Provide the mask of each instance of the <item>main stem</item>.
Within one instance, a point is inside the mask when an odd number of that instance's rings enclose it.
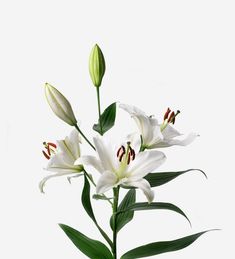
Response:
[[[96,87],[97,93],[97,98],[98,108],[99,118],[100,132],[102,136],[103,134],[103,127],[101,117],[101,109],[100,100],[100,96],[99,87]]]
[[[78,126],[79,125],[74,125],[75,127],[82,136],[93,149],[96,150],[94,145],[90,142],[84,134],[80,129]]]
[[[118,207],[119,193],[119,186],[114,188],[113,189],[114,200],[113,203],[113,253],[114,259],[117,259],[117,232],[116,219],[116,215]]]

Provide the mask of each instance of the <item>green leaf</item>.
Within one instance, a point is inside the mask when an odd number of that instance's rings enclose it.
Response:
[[[94,215],[90,199],[90,185],[86,175],[84,173],[84,185],[82,193],[82,202],[83,206],[87,213],[93,221],[100,232],[105,239],[109,244],[112,249],[113,244],[109,237],[108,236],[98,224]]]
[[[86,236],[80,232],[68,226],[63,224],[59,224],[59,225],[65,233],[79,250],[85,254],[87,256],[92,259],[113,259],[113,257],[110,251],[104,244],[99,241],[91,239]]]
[[[184,248],[190,245],[197,239],[202,235],[209,231],[205,231],[192,235],[188,236],[178,239],[170,241],[163,241],[152,243],[138,247],[129,251],[123,255],[122,255],[121,259],[133,259],[146,257],[160,254],[168,252],[176,251]]]
[[[129,206],[125,209],[121,211],[118,211],[118,213],[119,215],[127,212],[128,211],[137,211],[148,210],[163,209],[170,210],[180,214],[186,218],[190,224],[191,226],[191,222],[190,221],[184,212],[178,207],[173,204],[169,203],[159,202],[153,202],[149,204],[150,203],[144,202],[140,202],[142,203],[135,203]]]
[[[101,133],[100,122],[99,120],[98,124],[94,124],[93,129],[94,130],[98,132],[98,133],[102,135],[103,132],[103,134],[113,127],[115,123],[116,113],[116,103],[117,102],[113,103],[105,109],[103,113],[101,115],[102,131]]]
[[[207,178],[206,174],[201,170],[199,169],[188,169],[188,170],[173,172],[164,172],[154,173],[150,173],[144,177],[150,183],[151,187],[154,187],[162,185],[168,182],[185,173],[192,171],[198,171],[204,174],[205,177]]]
[[[134,213],[135,212],[131,210],[127,211],[126,208],[127,208],[134,203],[135,203],[136,197],[136,190],[134,189],[132,189],[127,192],[127,193],[120,204],[117,211],[116,224],[117,233],[122,228],[129,222],[133,219]],[[113,215],[110,220],[110,225],[113,230]],[[125,211],[122,213],[118,214],[119,211]]]

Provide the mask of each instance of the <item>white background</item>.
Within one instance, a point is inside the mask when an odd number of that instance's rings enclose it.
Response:
[[[106,59],[107,69],[101,90],[103,108],[115,100],[136,105],[161,119],[163,113],[168,106],[182,111],[176,122],[176,127],[183,132],[197,131],[201,136],[187,148],[175,147],[165,150],[168,159],[160,170],[176,170],[192,168],[202,168],[208,175],[208,181],[199,173],[193,172],[180,177],[168,184],[155,189],[157,201],[171,202],[182,208],[192,221],[193,227],[189,226],[184,218],[172,212],[155,211],[149,212],[137,212],[134,220],[121,231],[119,237],[119,255],[135,246],[159,240],[169,240],[212,228],[221,228],[222,231],[211,232],[198,239],[192,246],[177,252],[160,255],[155,258],[214,258],[234,258],[234,182],[235,178],[234,165],[234,98],[235,40],[234,35],[235,15],[234,1],[199,0],[195,1],[124,0],[114,1],[103,0],[95,1],[49,1],[13,1],[9,0],[0,2],[0,88],[1,135],[0,228],[0,257],[6,259],[22,258],[26,259],[53,258],[85,258],[73,245],[59,228],[56,223],[66,223],[78,229],[92,238],[101,239],[93,224],[83,211],[80,200],[83,179],[76,179],[70,186],[65,177],[51,180],[46,186],[46,194],[42,195],[38,188],[38,182],[48,173],[42,169],[47,164],[41,153],[43,141],[60,139],[69,134],[71,128],[53,115],[44,98],[43,86],[46,81],[60,89],[70,101],[83,128],[92,137],[91,125],[97,120],[96,95],[88,74],[88,56],[93,45],[97,43],[101,46]],[[116,139],[119,132],[124,135],[135,129],[135,123],[122,111],[118,111],[117,126],[109,134],[109,138]],[[100,222],[107,230],[110,210],[104,202],[93,202]],[[84,147],[83,153],[91,152],[89,147]],[[144,197],[139,193],[139,199],[144,201]]]

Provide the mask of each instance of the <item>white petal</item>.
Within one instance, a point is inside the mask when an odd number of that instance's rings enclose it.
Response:
[[[92,156],[83,156],[79,158],[75,161],[75,163],[73,164],[78,165],[84,165],[93,166],[96,170],[102,174],[105,171],[103,167],[102,168],[102,164],[96,157]]]
[[[104,169],[108,171],[115,171],[116,166],[118,159],[116,159],[116,156],[113,151],[114,151],[110,145],[106,143],[105,144],[105,139],[98,136],[93,138],[95,147],[100,159]]]
[[[57,143],[58,147],[58,151],[61,155],[62,153],[63,159],[64,161],[69,164],[73,164],[74,162],[78,157],[75,157],[75,156],[72,151],[70,146],[69,139],[67,136],[64,140],[58,140]]]
[[[68,139],[68,143],[67,143],[69,147],[75,158],[79,158],[80,156],[80,137],[78,132],[75,128],[70,134],[69,138]]]
[[[67,179],[71,185],[71,179],[77,178],[82,176],[84,174],[75,174],[75,175],[67,177]]]
[[[141,139],[140,134],[135,132],[136,133],[132,133],[127,136],[126,139],[125,146],[127,142],[130,142],[131,144],[132,149],[136,150],[134,151],[139,151],[141,144]]]
[[[169,139],[168,141],[168,139],[161,141],[163,142],[158,143],[157,147],[161,148],[165,147],[169,147],[175,145],[184,146],[188,145],[194,141],[196,137],[200,136],[199,135],[195,133],[190,133],[187,137],[181,140],[177,139]]]
[[[160,126],[157,121],[153,116],[147,116],[144,112],[137,108],[137,107],[124,104],[120,104],[120,108],[124,109],[126,111],[132,116],[136,123],[141,135],[142,135],[143,141],[143,145],[147,147],[151,146],[152,145],[157,141],[158,141],[163,138],[160,130]]]
[[[98,181],[96,188],[96,191],[98,194],[103,193],[109,190],[116,185],[118,180],[116,176],[113,172],[109,171],[105,171],[101,176]]]
[[[119,108],[123,109],[124,110],[130,114],[130,115],[134,115],[134,116],[138,114],[141,114],[146,116],[146,115],[143,111],[136,107],[131,105],[121,103],[119,106]]]
[[[142,115],[134,115],[133,118],[135,121],[143,138],[143,141],[144,145],[147,145],[152,142],[153,138],[153,131],[154,127],[151,122],[151,119],[149,117]]]
[[[134,182],[129,182],[128,185],[131,186],[136,187],[142,190],[148,201],[150,204],[153,201],[154,197],[154,191],[152,190],[150,185],[148,181],[144,179],[139,180]]]
[[[66,175],[71,175],[71,172],[61,172],[56,174],[50,175],[42,179],[39,184],[39,188],[42,193],[44,193],[44,188],[45,184],[48,180],[52,178],[61,176]]]
[[[80,166],[73,166],[73,160],[71,164],[69,160],[69,162],[64,160],[64,156],[63,153],[57,153],[57,154],[51,157],[46,168],[46,170],[50,171],[61,172],[68,172],[73,173],[80,172],[81,170]]]
[[[130,163],[128,170],[129,177],[130,181],[136,181],[142,178],[149,173],[160,166],[166,159],[166,156],[162,152],[154,150],[146,150],[146,151],[138,153],[136,156],[135,160]]]
[[[162,131],[162,133],[164,137],[164,138],[169,139],[182,135],[182,134],[175,129],[171,126],[168,124],[166,128]]]
[[[163,135],[161,131],[161,130],[159,125],[151,128],[152,132],[153,138],[152,136],[152,141],[149,141],[149,142],[146,148],[150,149],[154,148],[157,144],[163,140]]]

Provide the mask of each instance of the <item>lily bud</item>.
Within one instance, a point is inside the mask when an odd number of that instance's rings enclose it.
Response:
[[[94,86],[99,87],[100,87],[105,71],[105,60],[102,52],[99,46],[96,44],[93,48],[90,55],[89,62],[89,70],[92,82],[93,82]]]
[[[77,123],[77,121],[74,114],[71,106],[69,102],[56,88],[51,85],[47,83],[45,85],[45,94],[49,105],[53,111],[59,118],[67,123],[72,126],[75,126]]]

